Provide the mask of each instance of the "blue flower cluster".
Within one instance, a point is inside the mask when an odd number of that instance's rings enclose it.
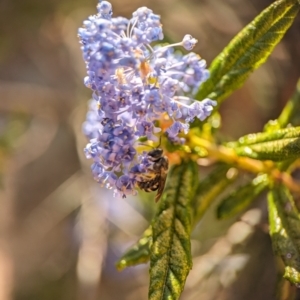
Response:
[[[154,125],[156,120],[167,121],[173,123],[165,132],[169,139],[174,142],[180,142],[178,134],[182,132],[187,133],[189,129],[189,123],[196,118],[203,120],[210,115],[217,102],[207,99],[199,102],[185,96],[198,90],[200,84],[208,78],[209,73],[206,67],[206,62],[193,52],[184,56],[174,51],[174,46],[181,46],[188,50],[192,49],[197,41],[191,35],[186,35],[181,42],[171,45],[151,47],[150,43],[163,39],[162,26],[160,22],[160,17],[144,6],[134,12],[130,20],[120,17],[112,18],[112,8],[110,2],[102,1],[97,5],[98,14],[88,18],[78,32],[84,59],[87,69],[87,76],[84,81],[86,86],[93,90],[93,95],[86,121],[83,125],[84,132],[90,140],[85,149],[86,157],[93,159],[92,171],[95,179],[100,183],[108,188],[114,188],[116,193],[124,197],[128,194],[136,194],[135,186],[140,177],[136,175],[147,171],[153,163],[147,159],[147,151],[140,154],[136,150],[140,137],[146,137],[149,141],[158,142],[157,133],[162,130]]]

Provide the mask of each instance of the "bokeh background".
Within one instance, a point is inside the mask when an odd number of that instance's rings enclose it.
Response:
[[[124,250],[134,243],[147,226],[155,208],[151,195],[142,200],[136,198],[114,199],[111,192],[103,191],[92,179],[89,169],[90,162],[83,157],[83,148],[86,142],[81,132],[81,125],[84,120],[91,92],[83,85],[85,70],[77,37],[77,30],[87,16],[96,12],[97,0],[0,0],[0,171],[1,175],[0,204],[0,300],[147,300],[148,276],[148,265],[143,265],[120,272],[115,271],[114,263]],[[277,263],[272,254],[270,240],[267,233],[267,217],[265,201],[264,196],[252,206],[251,210],[234,219],[216,222],[212,209],[194,231],[192,243],[194,266],[188,278],[182,299],[227,300],[273,300],[280,276],[274,267]],[[162,16],[162,21],[165,34],[170,41],[178,41],[188,32],[200,41],[194,50],[210,63],[213,59],[242,27],[252,20],[261,10],[270,4],[272,0],[143,0],[114,0],[114,16],[120,15],[130,17],[132,12],[140,6],[147,6]],[[224,139],[232,139],[251,132],[260,131],[267,120],[276,118],[292,93],[300,73],[300,22],[298,18],[266,64],[253,74],[242,89],[235,92],[222,106],[222,134]],[[286,292],[296,295],[296,290],[287,286]]]

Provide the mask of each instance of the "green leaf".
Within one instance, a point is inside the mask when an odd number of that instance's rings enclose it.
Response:
[[[218,56],[213,61],[210,68],[210,76],[208,80],[202,84],[196,98],[200,100],[207,97],[216,100],[220,102],[243,84],[250,74],[261,65],[264,63],[275,47],[279,42],[292,23],[299,10],[299,2],[295,0],[280,0],[275,2],[268,7],[240,32]]]
[[[289,128],[279,129],[272,132],[266,132],[251,134],[249,134],[240,138],[239,138],[238,142],[231,142],[226,145],[227,146],[234,148],[241,146],[246,146],[258,144],[263,142],[274,141],[284,139],[296,138],[300,137],[300,127],[291,127]]]
[[[136,244],[135,244],[125,252],[116,264],[117,269],[120,271],[128,267],[148,262],[150,258],[150,250],[152,243],[152,226],[150,225],[145,231],[142,236],[137,242]]]
[[[300,153],[300,127],[288,127],[290,128],[281,129],[270,132],[266,132],[246,135],[247,136],[242,137],[236,142],[231,142],[226,144],[226,146],[234,149],[237,155],[250,157],[255,159],[264,160],[283,161],[289,159],[298,158]]]
[[[295,126],[296,126],[300,125],[300,113],[299,115],[300,107],[300,79],[299,79],[296,87],[296,91],[294,93],[292,97],[287,103],[281,114],[278,119],[278,123],[282,128],[287,126],[290,123]]]
[[[149,300],[175,300],[179,298],[184,286],[186,278],[192,266],[190,237],[192,217],[191,200],[194,195],[196,183],[198,179],[197,165],[191,161],[178,166],[174,166],[170,172],[168,182],[158,208],[158,210],[152,224],[153,230],[153,242],[151,250],[150,265],[150,277]]]
[[[224,164],[221,164],[214,169],[210,174],[199,183],[193,200],[194,212],[194,223],[198,223],[212,203],[217,197],[223,191],[233,182],[237,175],[237,171],[229,166]],[[228,172],[231,168],[232,172]]]
[[[280,185],[279,186],[275,186],[273,190],[269,192],[268,197],[270,232],[274,253],[282,258],[285,265],[285,270],[284,277],[291,282],[295,284],[300,284],[300,239],[299,235],[300,229],[300,220],[299,213],[296,207],[293,199],[288,190],[284,186]]]
[[[300,155],[300,138],[284,138],[275,141],[265,142],[260,143],[243,147],[239,147],[234,149],[237,155],[244,156],[260,160],[264,160],[283,161],[289,159],[298,158]]]
[[[217,217],[220,219],[231,217],[239,213],[247,208],[252,202],[261,192],[265,190],[268,185],[268,178],[266,174],[256,176],[251,182],[244,185],[244,186],[240,187],[232,192],[224,199],[221,202],[217,209]]]
[[[266,125],[264,127],[264,131],[266,132],[270,132],[284,128],[291,124],[294,126],[299,126],[300,124],[300,118],[299,114],[300,106],[300,78],[297,83],[295,91],[293,95],[286,104],[282,111],[280,115],[276,120],[272,120],[268,121]]]

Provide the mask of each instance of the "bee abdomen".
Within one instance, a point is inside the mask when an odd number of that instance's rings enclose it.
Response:
[[[141,182],[139,182],[137,183],[140,189],[144,190],[146,192],[150,192],[155,191],[159,188],[160,180],[159,176],[158,176],[153,179],[149,181]]]

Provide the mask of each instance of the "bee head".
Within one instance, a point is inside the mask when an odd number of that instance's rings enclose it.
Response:
[[[154,161],[162,157],[163,151],[161,148],[156,148],[152,150],[148,153],[149,160],[150,159],[152,161]]]

